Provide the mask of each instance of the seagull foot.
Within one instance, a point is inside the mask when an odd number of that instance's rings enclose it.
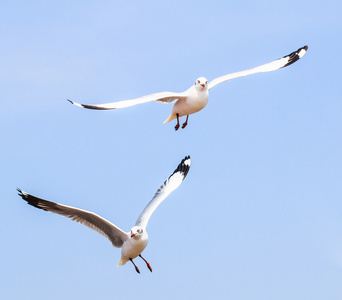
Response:
[[[146,263],[148,268],[150,271],[151,273],[152,271],[152,269],[149,263],[148,262]]]

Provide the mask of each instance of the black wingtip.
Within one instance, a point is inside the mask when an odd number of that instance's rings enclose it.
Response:
[[[21,196],[24,200],[25,196],[23,192],[20,188],[15,189],[17,190],[19,196]]]
[[[186,177],[189,171],[191,163],[191,160],[190,155],[189,155],[184,158],[170,177],[174,174],[178,172],[182,173],[184,177],[183,180]]]
[[[38,198],[25,192],[19,188],[17,188],[18,194],[18,195],[30,205],[43,210],[47,210],[45,208],[40,206],[40,203],[45,200]]]
[[[17,190],[19,196],[29,204],[30,204],[29,198],[29,194],[25,193],[24,191],[19,188],[15,189]]]
[[[72,104],[76,106],[82,107],[87,109],[98,110],[107,110],[116,109],[114,108],[109,108],[103,107],[96,105],[90,105],[77,103],[69,99],[66,100],[68,101]]]
[[[302,47],[288,55],[287,55],[282,58],[287,58],[289,59],[287,63],[283,66],[283,68],[288,66],[299,60],[306,52],[308,50],[308,46],[306,45]]]

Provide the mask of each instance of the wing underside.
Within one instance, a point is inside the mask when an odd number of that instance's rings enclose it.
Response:
[[[284,57],[266,64],[250,69],[225,75],[214,79],[208,85],[209,90],[215,86],[221,83],[232,79],[249,75],[262,72],[267,72],[272,71],[286,67],[292,64],[297,61],[307,52],[308,46],[305,46],[295,51],[288,55],[284,56]]]
[[[17,188],[19,196],[29,204],[37,208],[57,214],[64,216],[72,220],[88,227],[94,230],[110,240],[115,247],[121,247],[124,241],[128,238],[128,234],[126,233],[110,222],[101,217],[94,213],[83,210],[52,202],[39,198],[29,194]]]
[[[187,175],[191,164],[190,156],[186,156],[181,162],[176,169],[170,176],[160,187],[157,191],[152,199],[146,206],[138,218],[135,225],[140,227],[146,228],[148,221],[150,217],[154,211],[163,200],[177,188],[178,188]]]
[[[102,110],[107,110],[123,108],[130,107],[136,105],[154,101],[156,102],[167,103],[171,103],[179,99],[181,99],[185,97],[184,93],[162,92],[160,93],[156,93],[141,97],[134,99],[115,102],[111,103],[101,104],[96,105],[80,104],[75,102],[68,99],[68,101],[77,106],[89,109]]]

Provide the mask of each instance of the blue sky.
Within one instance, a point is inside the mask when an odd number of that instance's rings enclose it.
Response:
[[[342,4],[336,1],[323,4],[319,1],[168,1],[128,1],[15,1],[1,1],[0,67],[1,91],[0,127],[1,139],[2,241],[0,283],[0,299],[135,299],[342,299],[342,249],[341,156],[342,105],[340,89],[341,15]],[[153,273],[149,272],[141,259],[136,261],[142,272],[138,275],[131,264],[116,268],[121,253],[99,234],[66,219],[28,206],[16,193],[16,187],[42,198],[95,212],[127,231],[133,226],[137,217],[158,188],[186,155],[191,155],[192,165],[185,182],[153,213],[148,226],[149,244],[143,253],[152,266]],[[173,131],[175,123],[161,124],[171,111],[172,105],[150,103],[116,111],[91,111],[69,105],[67,98],[84,103],[101,103],[127,99],[161,91],[185,91],[200,75],[211,79],[229,73],[254,67],[285,55],[307,44],[309,51],[300,61],[285,69],[232,80],[212,89],[207,107],[190,118],[186,130]]]

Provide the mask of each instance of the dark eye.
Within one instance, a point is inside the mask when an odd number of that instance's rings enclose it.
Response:
[[[204,83],[207,84],[207,81]]]
[[[200,83],[200,80],[198,80],[197,83]]]

